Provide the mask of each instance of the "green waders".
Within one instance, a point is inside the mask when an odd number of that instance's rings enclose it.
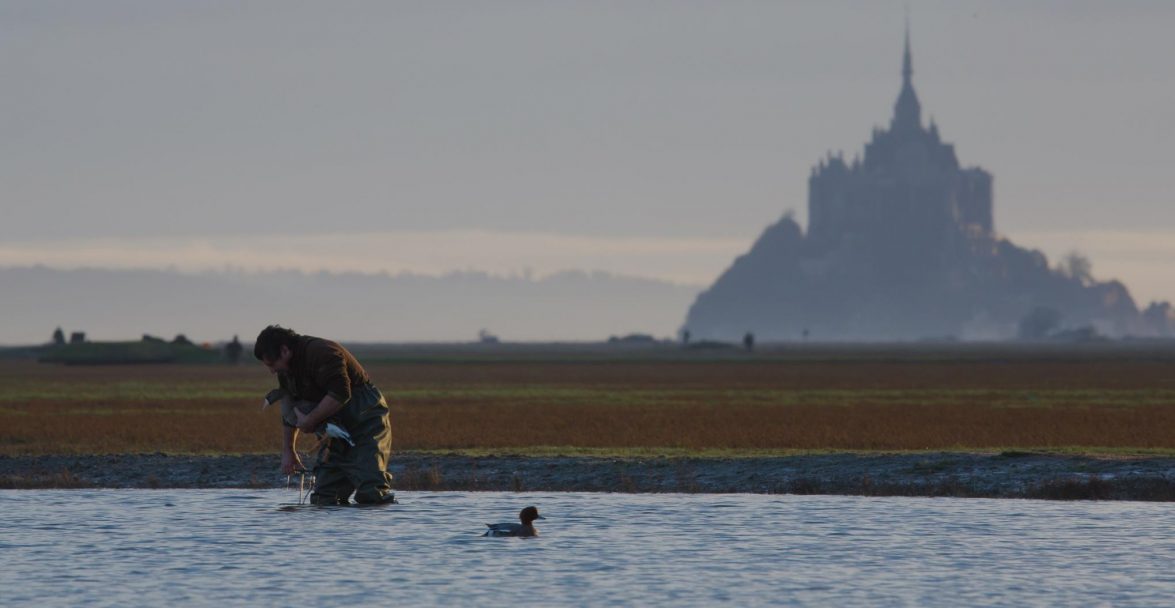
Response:
[[[391,451],[392,439],[389,411],[385,399],[375,386],[368,384],[352,390],[351,399],[343,409],[329,420],[340,426],[350,434],[354,447],[341,439],[325,437],[317,456],[317,461],[313,469],[316,477],[315,490],[311,497],[312,504],[348,504],[352,492],[359,504],[383,504],[395,501],[391,486],[392,476],[386,470]],[[316,407],[317,403],[287,399],[282,401],[282,415],[287,423],[296,424],[293,407],[305,413]]]

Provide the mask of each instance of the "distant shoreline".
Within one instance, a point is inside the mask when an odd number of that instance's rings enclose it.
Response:
[[[1003,498],[1175,501],[1175,458],[1068,456],[1022,452],[986,453],[935,452],[891,454],[835,454],[734,458],[642,458],[487,456],[443,455],[404,453],[395,455],[390,465],[396,489],[404,491],[532,491],[555,492],[821,494],[875,496],[937,496]],[[286,477],[279,474],[277,455],[198,456],[155,454],[57,455],[0,457],[0,488],[280,488],[286,485]]]

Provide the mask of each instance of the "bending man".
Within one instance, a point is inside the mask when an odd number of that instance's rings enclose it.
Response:
[[[314,504],[349,504],[349,498],[354,491],[356,502],[363,504],[394,503],[390,475],[386,470],[391,451],[392,438],[388,405],[380,392],[370,381],[370,377],[352,354],[336,342],[303,335],[277,325],[269,325],[258,335],[253,355],[278,377],[280,387],[265,398],[268,403],[281,402],[283,431],[281,472],[289,475],[303,467],[295,448],[299,432],[317,433],[322,441],[314,471],[317,481],[310,501]],[[325,435],[326,423],[332,423],[350,434],[350,441]]]

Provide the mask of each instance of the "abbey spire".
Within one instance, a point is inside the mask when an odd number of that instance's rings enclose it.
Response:
[[[920,115],[920,105],[912,84],[912,58],[910,48],[910,42],[909,25],[907,20],[905,36],[902,73],[902,87],[895,106],[894,116],[890,128],[895,131],[906,131],[921,128]]]
[[[903,67],[902,73],[904,86],[912,86],[911,80],[913,71],[912,68],[912,61],[910,47],[909,25],[907,21],[904,44]]]

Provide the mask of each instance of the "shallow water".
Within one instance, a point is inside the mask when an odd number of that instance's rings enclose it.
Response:
[[[284,604],[365,605],[599,605],[630,604],[708,605],[718,602],[740,605],[1164,605],[1175,595],[1175,508],[1159,503],[734,495],[646,495],[570,493],[400,493],[401,505],[382,508],[302,508],[282,511],[279,505],[298,501],[295,490],[73,490],[69,491],[0,491],[0,584],[2,605],[271,605]],[[536,504],[547,518],[535,539],[481,538],[485,522],[509,521],[527,504]]]

